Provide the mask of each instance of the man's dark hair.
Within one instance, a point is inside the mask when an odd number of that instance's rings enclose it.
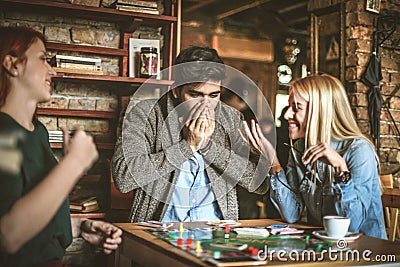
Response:
[[[199,82],[206,82],[210,80],[222,81],[225,77],[225,68],[223,60],[219,56],[216,50],[206,47],[192,46],[181,51],[177,57],[175,61],[174,74],[174,79],[177,86],[183,85],[188,83]],[[186,64],[189,62],[193,62],[193,64]],[[178,65],[183,64],[180,66]]]

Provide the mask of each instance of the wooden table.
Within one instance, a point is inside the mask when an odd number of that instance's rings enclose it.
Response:
[[[400,205],[400,188],[385,188],[382,197],[382,203],[383,207],[389,207],[390,209],[390,227],[388,235],[390,241],[395,241],[396,231],[398,227],[398,221]]]
[[[130,223],[117,223],[116,225],[123,229],[123,242],[116,253],[115,258],[115,266],[148,266],[152,267],[163,266],[171,266],[175,267],[188,266],[192,267],[197,266],[212,266],[190,254],[144,231],[144,229],[150,229],[145,227]],[[285,262],[277,260],[269,261],[267,266],[275,265],[286,266],[295,264],[297,266],[318,266],[322,265],[331,266],[382,264],[386,262],[379,262],[375,261],[376,255],[382,259],[386,258],[391,260],[391,264],[396,263],[398,267],[400,264],[400,244],[366,236],[362,236],[354,242],[348,243],[348,247],[359,252],[360,257],[360,261],[330,261],[328,257],[323,261],[311,261]],[[279,221],[264,219],[252,220],[241,221],[243,226],[266,226],[283,222]],[[206,227],[205,223],[184,223],[184,227]],[[298,224],[290,226],[303,229],[312,228],[307,226]],[[362,258],[363,252],[371,261],[367,262]],[[350,259],[356,258],[349,255]],[[178,228],[177,222],[174,227]],[[371,251],[370,254],[367,250]]]

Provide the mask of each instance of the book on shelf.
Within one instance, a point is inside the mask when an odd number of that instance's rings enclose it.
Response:
[[[140,52],[142,47],[155,47],[160,55],[160,40],[146,39],[133,38],[129,38],[129,77],[140,77],[139,75],[140,61]],[[160,71],[160,64],[157,64],[157,79],[159,79]]]
[[[54,67],[60,68],[77,69],[91,70],[102,71],[102,66],[100,65],[85,64],[77,63],[59,62],[56,62],[56,64]]]
[[[157,8],[157,2],[155,1],[136,0],[135,0],[117,0],[116,4],[127,5],[143,7],[146,7]]]
[[[63,132],[60,130],[48,130],[49,136],[49,142],[63,142]]]
[[[90,197],[80,199],[70,200],[69,205],[71,211],[78,212],[88,212],[95,211],[99,210],[99,205],[96,197],[94,196]]]
[[[92,58],[76,56],[56,55],[55,56],[51,58],[50,63],[53,65],[51,66],[56,66],[57,63],[68,63],[79,64],[92,65],[101,66],[101,58]]]
[[[99,70],[94,70],[82,69],[64,68],[53,67],[53,69],[57,72],[68,73],[77,74],[81,74],[98,75],[102,75],[104,74],[103,71]]]
[[[117,4],[116,7],[116,9],[122,11],[126,11],[133,12],[150,14],[159,15],[160,13],[158,9],[157,8],[145,7],[136,6],[128,5],[123,5]]]

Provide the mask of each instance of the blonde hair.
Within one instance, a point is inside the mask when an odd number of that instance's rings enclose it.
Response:
[[[373,149],[377,163],[378,171],[380,173],[380,167],[379,158],[375,151],[373,143],[363,134],[357,124],[351,109],[345,89],[342,83],[336,78],[327,74],[314,74],[301,79],[295,80],[290,84],[289,93],[302,98],[308,102],[308,107],[307,122],[305,137],[305,149],[322,142],[329,143],[332,139],[337,140],[352,140],[355,138],[361,138],[367,141]],[[330,175],[329,179],[332,181],[334,171],[332,166],[328,166]],[[378,180],[382,194],[382,185],[380,179]],[[315,163],[312,169],[316,169]],[[340,153],[345,151],[337,151]]]
[[[290,86],[289,92],[302,98],[308,102],[308,114],[305,138],[305,148],[315,145],[321,142],[329,143],[331,139],[340,140],[350,140],[356,138],[363,138],[373,146],[370,140],[362,133],[357,124],[351,109],[345,89],[342,83],[336,78],[327,74],[315,74],[293,81]]]

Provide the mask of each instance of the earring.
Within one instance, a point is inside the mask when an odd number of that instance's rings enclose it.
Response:
[[[18,74],[18,72],[16,70],[14,73],[14,76],[17,76]]]

